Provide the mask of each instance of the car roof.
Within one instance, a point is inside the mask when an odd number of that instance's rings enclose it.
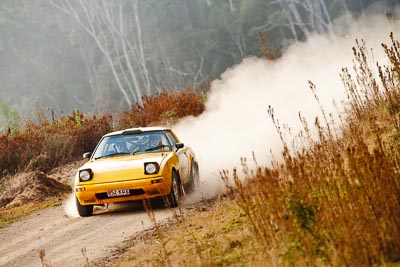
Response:
[[[129,134],[145,132],[157,131],[161,131],[170,130],[169,128],[163,127],[140,127],[136,128],[130,128],[118,131],[108,133],[104,135],[104,137],[107,136],[119,135],[124,134]]]

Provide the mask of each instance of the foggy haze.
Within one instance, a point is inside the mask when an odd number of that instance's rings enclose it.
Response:
[[[277,49],[286,50],[288,44],[308,39],[314,33],[333,32],[333,20],[344,14],[358,16],[374,3],[385,4],[384,13],[393,8],[399,0],[316,1],[312,0],[295,1],[281,0],[251,0],[221,1],[181,0],[161,1],[157,0],[107,1],[88,0],[84,1],[58,0],[2,0],[0,6],[0,76],[1,82],[0,99],[17,110],[21,118],[17,123],[46,116],[62,117],[77,109],[87,114],[118,113],[128,110],[132,103],[141,102],[141,96],[151,95],[157,90],[179,90],[189,85],[201,91],[201,85],[217,78],[230,66],[242,62],[244,58],[261,55],[258,32],[265,36],[267,46],[273,51]],[[0,128],[11,121],[6,112],[2,111],[0,101]]]
[[[337,116],[333,103],[334,99],[340,108],[345,96],[345,90],[339,75],[343,66],[353,70],[353,56],[352,47],[356,45],[355,39],[364,39],[368,48],[373,48],[375,59],[381,64],[386,63],[380,43],[389,43],[389,32],[394,32],[395,38],[400,36],[398,20],[389,23],[384,14],[373,10],[356,21],[343,17],[335,21],[334,31],[336,36],[312,36],[307,42],[292,44],[279,60],[273,61],[253,57],[244,59],[241,63],[232,67],[224,72],[219,79],[212,82],[211,89],[206,104],[206,110],[200,117],[184,119],[174,128],[182,140],[193,147],[199,161],[203,186],[202,194],[209,197],[223,188],[219,176],[219,171],[225,169],[231,172],[234,167],[241,171],[240,157],[246,157],[248,162],[252,162],[252,151],[254,151],[259,165],[268,165],[271,161],[271,149],[278,158],[283,146],[267,112],[269,104],[273,107],[281,125],[288,124],[295,135],[301,129],[298,115],[299,111],[306,118],[311,128],[317,115],[321,117],[320,109],[308,86],[309,79],[317,86],[317,93],[326,112]]]

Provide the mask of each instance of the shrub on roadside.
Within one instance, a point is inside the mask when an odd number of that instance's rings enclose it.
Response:
[[[13,173],[17,171],[22,171],[28,169],[37,169],[46,171],[54,167],[67,162],[80,156],[86,151],[91,151],[95,146],[102,135],[110,131],[111,127],[111,117],[106,115],[98,117],[94,117],[85,116],[81,111],[74,111],[72,115],[53,120],[54,121],[45,120],[39,124],[28,121],[16,132],[12,135],[8,132],[1,133],[0,138],[0,149],[6,153],[0,153],[0,166],[1,174]]]
[[[135,103],[129,111],[123,112],[117,120],[113,121],[111,115],[107,114],[96,116],[88,116],[77,110],[68,116],[56,118],[53,113],[51,120],[40,114],[40,123],[28,121],[23,125],[0,133],[0,148],[4,153],[0,153],[0,177],[17,172],[28,170],[37,170],[46,171],[80,157],[85,152],[92,151],[101,137],[111,131],[129,127],[135,127],[153,125],[170,124],[180,118],[191,115],[197,116],[204,111],[204,95],[196,94],[193,88],[189,87],[181,91],[158,92],[153,96],[146,96],[142,97],[143,104]]]
[[[191,115],[196,116],[200,114],[204,111],[204,96],[195,92],[191,86],[190,86],[180,91],[168,91],[157,92],[152,96],[143,96],[142,99],[143,104],[137,103],[132,106],[130,111],[124,112],[122,114],[117,120],[118,128],[139,127],[143,127],[153,125],[171,125],[179,119],[183,117]]]

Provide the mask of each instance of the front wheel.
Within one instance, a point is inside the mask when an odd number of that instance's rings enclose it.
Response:
[[[78,214],[82,217],[87,217],[92,215],[93,213],[93,205],[81,205],[78,199],[76,197],[76,208],[77,206]]]
[[[178,206],[179,202],[180,194],[178,176],[177,178],[177,174],[174,170],[172,173],[171,191],[167,196],[167,204],[168,206],[173,208]]]

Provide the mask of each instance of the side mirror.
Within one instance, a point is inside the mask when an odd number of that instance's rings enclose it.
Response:
[[[87,152],[83,154],[83,158],[85,159],[89,159],[90,158],[92,153],[91,152]]]
[[[183,143],[177,143],[175,144],[176,150],[177,151],[185,146],[184,145]]]

